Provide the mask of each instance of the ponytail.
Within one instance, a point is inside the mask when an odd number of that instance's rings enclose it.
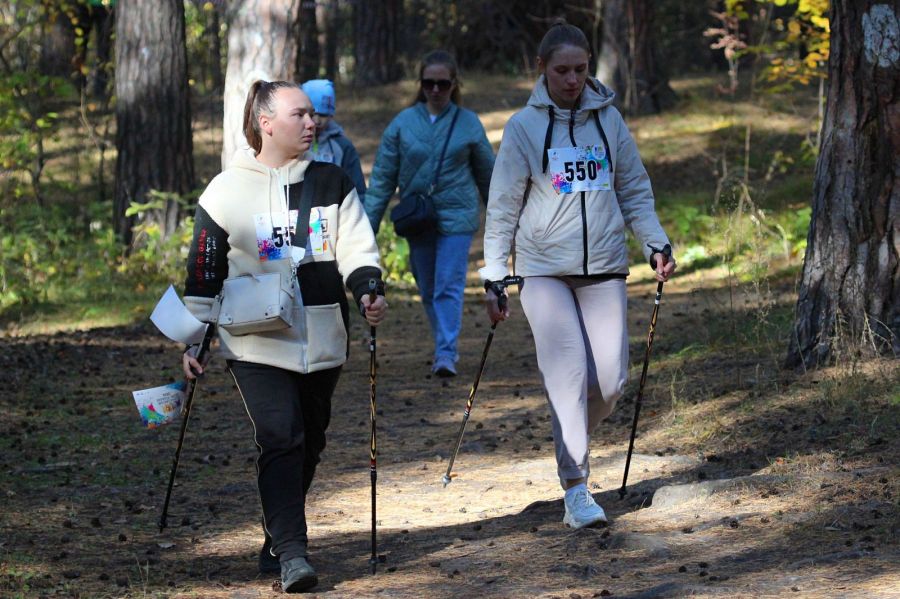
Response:
[[[258,154],[262,148],[262,134],[259,123],[260,114],[265,114],[269,116],[274,116],[274,97],[276,90],[284,88],[297,88],[296,84],[285,81],[278,81],[270,82],[256,79],[251,86],[245,104],[243,118],[243,132],[249,146]]]

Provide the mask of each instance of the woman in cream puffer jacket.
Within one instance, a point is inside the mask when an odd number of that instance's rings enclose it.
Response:
[[[565,524],[575,528],[606,523],[606,516],[587,490],[590,433],[599,421],[608,416],[624,389],[628,371],[628,347],[625,280],[629,272],[625,228],[630,228],[662,281],[675,270],[669,242],[656,217],[651,186],[634,141],[618,111],[612,105],[615,94],[587,74],[591,50],[583,33],[576,28],[559,22],[548,31],[539,47],[538,65],[542,73],[525,108],[514,115],[506,126],[491,181],[484,240],[485,266],[479,271],[486,284],[488,313],[493,323],[508,317],[508,310],[500,313],[491,283],[508,275],[508,258],[515,247],[514,271],[525,279],[520,289],[522,306],[533,333],[541,375],[550,404],[559,478],[565,493]]]

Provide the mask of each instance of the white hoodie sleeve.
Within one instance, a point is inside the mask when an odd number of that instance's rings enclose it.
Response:
[[[375,237],[355,187],[351,187],[341,203],[339,210],[337,238],[335,245],[335,256],[338,268],[346,284],[350,284],[349,278],[352,273],[363,267],[371,267],[380,271],[379,258],[379,252]]]
[[[531,174],[528,160],[524,151],[524,140],[517,121],[514,116],[506,125],[498,154],[495,162],[490,184],[489,198],[487,207],[484,240],[484,252],[485,266],[478,271],[483,280],[498,281],[509,274],[507,264],[521,211],[526,187]]]
[[[654,200],[650,179],[642,162],[635,142],[620,115],[616,144],[615,189],[617,198],[625,223],[635,236],[640,245],[646,260],[649,261],[652,251],[648,244],[660,249],[666,244],[670,243],[661,226],[655,211]]]

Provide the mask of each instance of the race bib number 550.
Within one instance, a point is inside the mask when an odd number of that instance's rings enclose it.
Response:
[[[558,194],[585,191],[607,191],[611,189],[609,159],[602,144],[578,147],[552,148],[548,151],[549,159],[549,168],[552,186]]]

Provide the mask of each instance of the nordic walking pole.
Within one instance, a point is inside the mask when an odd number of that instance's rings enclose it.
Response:
[[[380,559],[377,553],[376,514],[377,451],[376,438],[376,326],[370,326],[370,339],[369,344],[370,358],[369,369],[370,391],[370,420],[371,424],[370,439],[370,470],[371,492],[371,556],[369,560],[370,574],[375,574],[377,565]],[[375,279],[369,279],[369,291],[370,305],[377,300],[377,283]],[[366,309],[362,308],[363,317]]]
[[[627,479],[633,450],[640,410],[642,403],[644,386],[646,381],[651,351],[659,309],[664,283],[659,280],[657,288],[654,306],[650,322],[644,360],[637,398],[636,401],[631,433],[624,471],[622,487],[619,491],[620,500],[625,498],[626,492]],[[665,255],[671,260],[671,248],[668,244],[661,250],[656,251]],[[654,260],[653,266],[655,270],[656,265]]]
[[[491,326],[482,355],[480,365],[468,397],[461,424],[458,433],[454,450],[450,458],[447,470],[442,479],[445,488],[452,480],[451,471],[459,451],[466,426],[473,406],[474,400],[483,371],[496,328],[498,322],[494,322]],[[521,285],[523,278],[516,276],[507,276],[501,282],[492,283],[491,287],[498,299],[498,307],[502,313],[506,306],[507,298],[503,291],[508,285],[514,284]]]
[[[167,525],[167,513],[184,439],[197,386],[198,379],[201,374],[190,380],[187,399],[184,406],[179,436],[172,465],[162,512],[158,524],[160,534]],[[216,322],[210,322],[207,326],[197,357],[198,362],[202,363],[202,359],[209,349],[210,344],[216,330]]]

